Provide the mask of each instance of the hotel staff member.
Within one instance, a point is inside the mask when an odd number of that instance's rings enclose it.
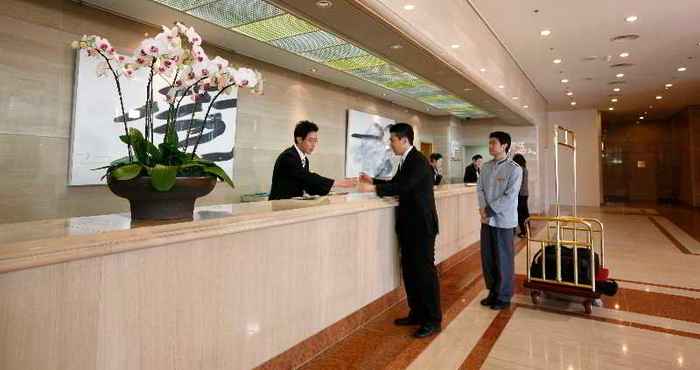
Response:
[[[294,129],[294,144],[279,155],[274,166],[269,200],[286,199],[303,196],[304,192],[310,195],[327,195],[333,186],[337,187],[350,188],[355,187],[355,182],[349,179],[335,180],[321,176],[309,170],[309,161],[308,156],[314,151],[318,141],[318,127],[315,123],[308,121],[300,121]]]

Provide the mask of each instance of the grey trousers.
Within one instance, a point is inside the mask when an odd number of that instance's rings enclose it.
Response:
[[[482,268],[487,289],[490,291],[490,296],[494,297],[503,302],[509,302],[513,294],[514,264],[514,228],[496,228],[482,223],[481,230],[481,246]]]

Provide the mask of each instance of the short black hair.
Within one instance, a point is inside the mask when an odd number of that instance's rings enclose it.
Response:
[[[524,156],[522,154],[518,153],[513,156],[513,161],[523,168],[526,168],[526,160]]]
[[[507,144],[506,145],[506,153],[508,153],[510,149],[511,145],[511,137],[508,133],[501,131],[495,131],[495,132],[490,133],[489,138],[494,138],[498,140],[501,145]]]
[[[390,134],[395,134],[399,139],[403,138],[407,138],[410,144],[413,145],[414,136],[414,132],[412,126],[406,123],[401,122],[391,125],[390,130]]]
[[[316,124],[310,121],[304,120],[297,123],[294,132],[294,141],[296,144],[296,138],[301,138],[303,141],[310,132],[318,132],[319,128]]]
[[[480,154],[477,154],[472,157],[472,161],[476,161],[483,158]]]
[[[431,153],[429,159],[435,162],[436,162],[443,158],[443,156],[439,153]]]

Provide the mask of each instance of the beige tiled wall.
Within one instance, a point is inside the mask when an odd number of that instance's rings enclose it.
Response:
[[[69,0],[2,0],[0,4],[0,143],[0,172],[4,178],[0,182],[0,222],[6,222],[127,211],[127,202],[114,196],[103,186],[67,187],[74,67],[74,52],[68,44],[83,34],[100,34],[110,39],[117,48],[129,49],[135,47],[145,32],[155,33],[155,29],[84,6]],[[234,64],[254,66],[265,75],[265,96],[252,96],[244,91],[240,93],[234,170],[237,189],[233,190],[220,184],[212,194],[202,199],[201,204],[212,204],[238,201],[241,194],[268,191],[273,164],[277,154],[290,144],[294,124],[301,119],[309,119],[319,123],[321,140],[319,151],[311,157],[311,169],[330,177],[342,177],[345,171],[338,163],[344,163],[345,143],[346,109],[354,109],[378,114],[413,124],[420,135],[421,131],[431,132],[430,125],[445,118],[427,116],[354,91],[339,87],[235,54],[209,47],[209,53],[229,58]]]

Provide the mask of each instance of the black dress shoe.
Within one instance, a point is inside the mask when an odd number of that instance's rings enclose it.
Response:
[[[417,319],[413,318],[409,316],[409,317],[400,318],[395,320],[394,319],[394,324],[398,326],[410,326],[421,325],[421,321]]]
[[[412,335],[416,338],[423,338],[431,336],[440,332],[441,330],[441,325],[439,324],[424,324]]]
[[[481,300],[480,303],[483,306],[492,306],[497,300],[496,298],[490,295],[486,298]]]
[[[496,310],[502,310],[507,308],[510,306],[510,302],[500,301],[501,300],[497,300],[491,305],[491,309]]]

